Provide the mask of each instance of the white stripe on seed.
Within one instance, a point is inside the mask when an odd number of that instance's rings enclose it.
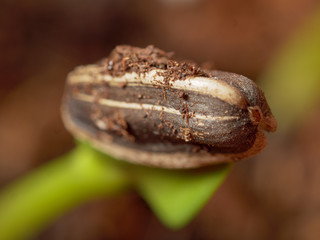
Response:
[[[177,110],[172,108],[169,108],[164,106],[148,104],[140,103],[130,103],[101,98],[101,99],[97,100],[98,103],[104,106],[110,107],[121,108],[130,109],[145,110],[149,110],[162,111],[168,113],[179,115],[183,115]],[[197,119],[200,119],[217,121],[221,121],[236,120],[240,118],[237,116],[215,116],[196,114],[191,117]],[[93,102],[96,100],[93,96],[85,94],[79,93],[74,95],[75,98],[82,101],[89,102]]]

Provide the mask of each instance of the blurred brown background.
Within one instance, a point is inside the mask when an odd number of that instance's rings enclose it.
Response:
[[[0,187],[4,187],[14,180],[55,157],[67,152],[73,145],[72,137],[65,131],[60,118],[59,109],[65,79],[68,72],[78,65],[92,63],[107,55],[116,44],[128,44],[142,47],[151,44],[168,51],[174,51],[179,58],[193,59],[198,62],[212,62],[217,68],[242,74],[256,80],[272,60],[276,53],[319,4],[317,0],[253,0],[249,1],[227,0],[139,0],[135,1],[125,0],[114,1],[108,0],[8,1],[0,1]],[[315,109],[290,136],[270,135],[268,148],[259,156],[236,164],[226,181],[192,223],[182,230],[172,231],[164,228],[158,221],[141,198],[135,192],[109,199],[91,202],[67,214],[39,235],[37,239],[75,239],[235,239],[320,239],[320,189],[318,185],[320,178],[320,125],[320,109]]]

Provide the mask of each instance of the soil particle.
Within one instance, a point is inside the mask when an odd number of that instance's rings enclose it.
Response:
[[[135,140],[134,136],[130,134],[129,130],[129,126],[127,122],[122,114],[118,112],[117,112],[111,117],[104,117],[103,120],[106,124],[107,127],[108,125],[108,130],[113,132],[120,136],[122,136],[128,140],[132,142]]]
[[[150,45],[145,48],[141,48],[124,45],[120,45],[113,50],[110,55],[106,60],[106,72],[114,76],[121,76],[128,72],[132,72],[143,73],[147,72],[151,69],[155,68],[160,69],[165,69],[169,59],[172,57],[173,53],[168,53],[155,47]]]
[[[166,70],[158,74],[164,77],[164,81],[166,86],[170,86],[170,83],[177,80],[183,80],[190,76],[209,76],[206,72],[202,70],[194,63],[183,61],[179,61],[172,59],[174,53],[170,52],[166,52],[157,48],[152,45],[147,46],[146,48],[142,48],[134,47],[126,45],[120,45],[115,48],[105,62],[105,72],[113,76],[121,76],[129,72],[135,72],[138,74],[143,74],[155,69],[162,70]]]
[[[180,127],[180,131],[182,135],[181,137],[185,140],[184,141],[188,142],[193,140],[193,137],[191,133],[191,129],[190,128],[186,128]]]
[[[188,96],[185,92],[181,91],[179,91],[178,94],[179,98],[182,98],[184,100],[188,100]]]
[[[126,82],[122,82],[121,84],[120,82],[118,86],[121,88],[125,88],[127,85],[127,83]]]
[[[184,120],[185,118],[188,125],[189,123],[189,118],[193,117],[192,116],[192,114],[190,114],[189,109],[187,104],[182,103],[181,105],[181,109],[180,107],[179,111],[183,116]]]

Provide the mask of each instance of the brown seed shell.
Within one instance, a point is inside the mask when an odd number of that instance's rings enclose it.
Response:
[[[171,55],[151,46],[143,49],[127,46],[120,46],[115,49],[107,59],[97,64],[79,67],[69,74],[64,97],[62,112],[64,122],[68,130],[78,138],[88,140],[97,148],[117,158],[146,165],[168,168],[192,168],[212,164],[235,161],[254,155],[261,151],[266,146],[266,138],[262,130],[275,131],[276,124],[263,93],[254,82],[242,76],[236,74],[217,71],[210,71],[202,70],[195,65],[170,59]]]

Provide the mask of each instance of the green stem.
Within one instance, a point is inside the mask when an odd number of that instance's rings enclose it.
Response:
[[[55,219],[71,208],[91,199],[114,194],[124,189],[129,186],[129,181],[126,174],[118,168],[105,156],[103,156],[84,145],[80,145],[70,153],[55,160],[14,184],[4,191],[0,196],[0,239],[12,240],[15,239],[25,239],[37,233]]]

